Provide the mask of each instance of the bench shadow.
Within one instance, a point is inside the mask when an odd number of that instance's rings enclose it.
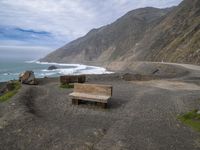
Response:
[[[129,100],[124,100],[117,98],[112,98],[108,101],[107,106],[106,108],[109,109],[117,109],[121,107],[127,103],[128,101]],[[101,103],[89,101],[81,100],[79,100],[79,104],[77,104],[81,106],[85,106],[87,107],[88,105],[88,109],[90,107],[95,108],[93,107],[98,108],[102,108],[102,107]]]
[[[101,105],[104,103],[95,102],[82,100],[79,99],[78,102],[78,104],[72,102],[72,104],[77,105],[83,106],[87,106],[88,108],[91,107],[102,108],[106,108],[105,105]]]
[[[117,109],[121,107],[127,103],[128,103],[128,100],[126,100],[118,98],[111,98],[108,102],[108,108],[111,109]]]

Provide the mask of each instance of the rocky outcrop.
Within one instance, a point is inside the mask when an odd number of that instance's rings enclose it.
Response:
[[[185,63],[200,64],[200,7],[200,0],[184,0],[178,7],[165,16],[166,17],[153,28],[147,32],[137,48],[138,52],[141,49],[137,56],[137,60],[155,61],[174,62]]]
[[[48,70],[54,70],[59,68],[53,65],[51,66],[50,67],[49,65]]]
[[[22,73],[19,75],[19,81],[23,84],[33,85],[37,85],[38,83],[36,79],[33,71],[26,71]]]

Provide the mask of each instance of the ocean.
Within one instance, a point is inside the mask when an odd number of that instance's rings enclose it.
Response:
[[[104,74],[113,73],[108,71],[104,68],[92,66],[88,66],[79,64],[68,64],[52,63],[35,61],[31,61],[15,60],[9,60],[3,59],[5,60],[0,60],[0,82],[8,81],[10,80],[14,80],[18,79],[20,73],[26,71],[26,70],[30,70],[34,71],[35,75],[37,78],[50,77],[58,77],[61,75],[70,75],[89,74]],[[52,65],[54,65],[58,67],[58,69],[54,70],[48,70],[48,67]]]

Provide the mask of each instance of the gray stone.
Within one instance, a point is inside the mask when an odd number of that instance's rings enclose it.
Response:
[[[53,65],[51,66],[50,67],[49,65],[48,70],[54,70],[59,68]]]

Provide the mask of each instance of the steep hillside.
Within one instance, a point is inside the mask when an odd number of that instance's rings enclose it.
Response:
[[[145,36],[141,42],[140,40],[141,46],[137,49],[141,53],[136,57],[141,60],[158,61],[178,62],[187,63],[200,64],[200,0],[185,0],[175,9],[167,15],[167,17],[151,30],[147,32]]]
[[[73,63],[80,63],[105,66],[112,68],[116,68],[120,66],[126,66],[130,64],[134,61],[161,61],[178,62],[200,64],[200,0],[185,0],[177,7],[167,9],[143,8],[131,11],[113,23],[98,29],[91,30],[87,35],[72,42],[66,45],[45,57],[42,61]]]
[[[134,10],[122,17],[115,22],[109,25],[96,29],[91,30],[88,34],[66,45],[50,54],[41,61],[53,62],[82,63],[91,64],[95,63],[97,65],[104,65],[116,60],[120,57],[128,53],[137,43],[139,41],[143,38],[147,30],[151,28],[157,24],[162,18],[164,16],[172,9],[167,9],[145,8]]]

